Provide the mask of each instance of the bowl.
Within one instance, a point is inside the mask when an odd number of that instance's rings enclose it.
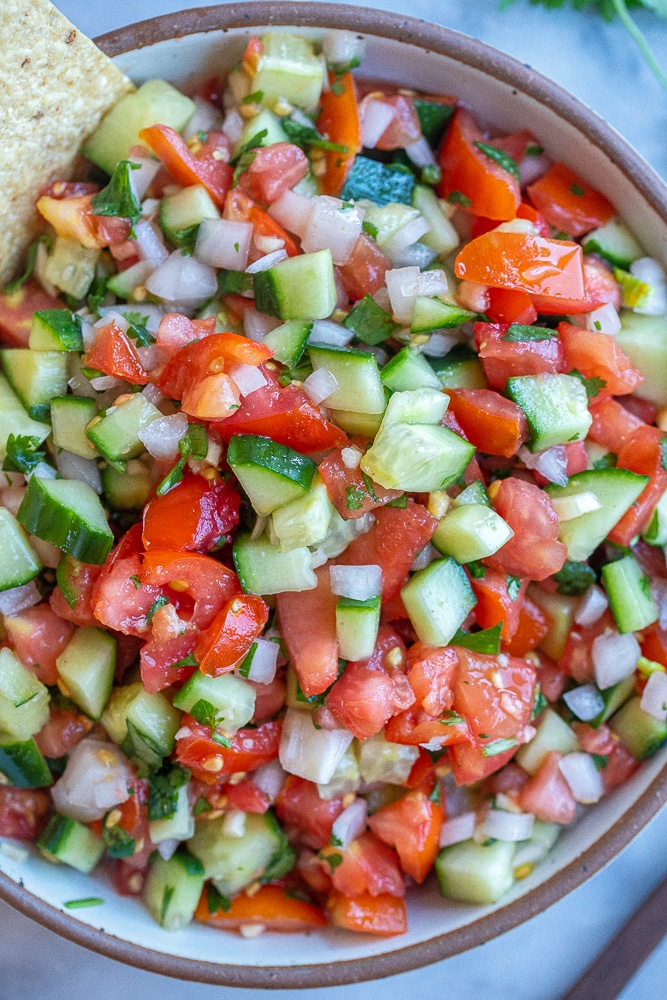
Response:
[[[118,897],[102,876],[84,876],[70,868],[53,865],[33,854],[25,862],[0,852],[0,898],[55,932],[108,957],[164,975],[235,987],[313,987],[337,985],[402,973],[477,946],[539,913],[585,881],[620,852],[659,809],[667,796],[667,747],[641,767],[633,778],[567,828],[546,861],[494,906],[476,906],[441,900],[434,879],[409,896],[409,932],[403,937],[385,939],[351,935],[334,929],[304,937],[269,933],[248,941],[198,924],[172,934],[156,925],[138,900]],[[453,93],[472,106],[480,118],[506,132],[527,127],[543,140],[552,156],[569,162],[621,207],[649,253],[667,264],[667,188],[640,156],[594,112],[533,70],[471,38],[436,25],[390,13],[335,4],[257,2],[246,6],[224,5],[166,15],[123,28],[97,39],[100,46],[138,83],[157,75],[182,86],[192,77],[230,67],[239,59],[249,36],[273,27],[288,27],[315,39],[331,28],[353,29],[366,39],[365,76],[400,83],[433,93]],[[101,895],[105,905],[71,912],[63,906],[67,900]]]

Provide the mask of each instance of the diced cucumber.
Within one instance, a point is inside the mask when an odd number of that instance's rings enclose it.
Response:
[[[340,656],[347,660],[362,660],[371,656],[375,647],[380,619],[380,596],[361,601],[345,598],[339,598],[336,605],[336,632],[339,644]]]
[[[491,508],[482,504],[470,503],[451,508],[444,518],[440,521],[431,542],[442,554],[451,556],[460,564],[484,558],[496,552],[511,538],[513,533],[507,522]]]
[[[159,819],[149,820],[149,834],[153,844],[158,844],[165,840],[177,839],[181,841],[190,839],[194,833],[195,825],[191,810],[189,798],[189,782],[177,789],[174,811],[169,816]]]
[[[210,195],[202,185],[192,185],[182,189],[174,194],[163,197],[160,203],[160,225],[167,238],[177,247],[191,244],[194,238],[194,232],[201,222],[207,219],[220,219],[220,214]]]
[[[327,345],[311,343],[307,348],[314,371],[324,367],[333,374],[339,386],[327,399],[327,404],[335,409],[374,414],[383,412],[385,408],[385,396],[376,359],[373,354],[345,347],[335,347]]]
[[[560,523],[559,538],[567,547],[569,560],[577,562],[585,561],[605,538],[638,497],[648,482],[648,478],[619,468],[585,470],[570,477],[566,486],[550,484],[545,489],[552,498],[566,497],[591,491],[597,498],[602,507]]]
[[[534,866],[545,859],[561,833],[562,828],[560,824],[541,821],[536,818],[533,825],[533,833],[529,840],[517,844],[513,860],[513,870],[515,878],[519,879],[531,874]]]
[[[391,315],[377,304],[369,293],[355,304],[343,321],[343,326],[353,331],[357,338],[368,345],[376,345],[386,340],[394,334],[399,327],[392,319]]]
[[[91,873],[104,853],[104,840],[89,827],[76,820],[58,813],[54,813],[37,843],[40,850],[49,860],[66,864],[85,874]]]
[[[172,752],[175,741],[175,735],[180,725],[181,713],[171,705],[167,698],[161,693],[148,694],[140,681],[123,687],[113,688],[101,720],[111,739],[120,746],[127,755],[142,760],[152,767],[160,767],[163,758]]]
[[[26,668],[9,648],[3,647],[0,651],[0,731],[20,740],[27,740],[41,729],[49,717],[49,708],[50,696],[47,688],[32,672]]]
[[[301,320],[292,320],[285,323],[266,334],[262,341],[274,352],[274,359],[291,368],[296,366],[302,356],[312,329],[312,322]]]
[[[642,538],[649,544],[659,546],[667,544],[667,491],[665,491],[655,507],[653,514],[649,523],[641,533]]]
[[[556,445],[584,439],[592,423],[592,418],[589,412],[586,391],[581,381],[574,376],[558,374],[544,374],[535,376],[521,376],[508,379],[505,393],[520,406],[526,416],[530,434],[528,447],[534,452],[544,450]]]
[[[314,481],[313,488],[305,495],[272,512],[271,526],[280,546],[281,551],[286,552],[305,546],[315,545],[326,537],[330,525],[332,508],[326,488],[321,481]]]
[[[339,410],[329,407],[330,418],[333,422],[348,434],[352,436],[358,435],[369,438],[374,438],[380,427],[383,417],[382,413],[372,414],[361,413],[353,411]]]
[[[234,544],[234,562],[241,585],[246,593],[266,595],[292,591],[298,592],[314,589],[318,583],[312,567],[312,554],[306,546],[297,547],[285,552],[270,543],[266,536],[253,540],[249,533],[239,533]]]
[[[324,64],[315,53],[312,42],[307,38],[287,32],[274,31],[261,36],[262,50],[252,82],[252,92],[262,92],[261,103],[268,107],[273,107],[282,100],[308,111],[315,111],[318,106],[324,80]]]
[[[173,701],[174,707],[187,712],[198,721],[214,730],[220,727],[224,732],[232,735],[253,718],[255,703],[255,691],[251,684],[230,673],[214,676],[206,675],[197,670],[178,692]]]
[[[412,624],[420,640],[428,645],[435,646],[447,645],[451,640],[477,602],[467,577],[462,567],[451,558],[436,560],[424,569],[415,573],[401,591],[401,596]]]
[[[429,387],[441,390],[439,379],[422,353],[406,345],[382,369],[380,376],[382,383],[393,391],[413,390],[425,387]]]
[[[198,821],[195,832],[188,845],[191,851],[203,863],[206,879],[210,878],[220,893],[226,896],[232,895],[262,876],[280,852],[289,850],[286,846],[286,839],[270,813],[260,814],[247,813],[245,817],[245,829],[242,836],[231,836],[225,833],[223,828],[225,817]]]
[[[140,130],[157,123],[166,125],[180,132],[188,122],[195,108],[194,102],[165,81],[158,79],[146,81],[136,92],[123,96],[104,117],[99,125],[84,145],[83,154],[111,175],[118,162],[129,158],[131,147],[142,144],[139,135]]]
[[[432,189],[424,185],[417,184],[414,188],[412,202],[413,206],[418,209],[429,225],[429,231],[421,237],[421,241],[437,251],[442,256],[449,254],[459,246],[460,238],[456,230],[450,221],[444,214],[438,198]]]
[[[489,497],[487,491],[484,486],[479,480],[475,480],[468,486],[457,496],[451,501],[454,507],[474,504],[489,507],[490,503]]]
[[[7,441],[11,435],[17,436],[35,437],[39,443],[45,440],[50,431],[49,425],[32,419],[5,377],[0,373],[0,461],[5,461]]]
[[[63,449],[85,458],[94,458],[97,454],[97,450],[86,434],[86,427],[97,414],[97,405],[95,400],[82,396],[68,395],[52,398],[50,404],[54,446],[59,449]]]
[[[519,765],[531,775],[536,773],[549,752],[557,751],[565,755],[578,750],[579,746],[576,735],[570,726],[550,707],[546,707],[540,715],[536,728],[536,735],[530,742],[520,746],[514,758]]]
[[[371,447],[361,459],[361,469],[384,488],[416,492],[429,492],[445,488],[452,483],[464,472],[474,453],[474,447],[456,434],[443,426],[430,424],[384,423]]]
[[[513,861],[516,846],[513,842],[496,840],[490,843],[482,844],[469,840],[442,849],[436,857],[435,867],[442,895],[468,903],[489,904],[497,902],[514,884]]]
[[[141,393],[135,393],[121,403],[110,408],[103,417],[93,421],[87,428],[86,434],[103,456],[120,471],[125,470],[122,463],[142,453],[144,446],[139,437],[139,432],[154,420],[159,418],[163,414]]]
[[[100,719],[112,687],[116,662],[116,639],[111,633],[96,627],[81,627],[74,634],[65,648],[56,661],[58,672],[67,689],[68,695],[82,711],[95,721]]]
[[[649,578],[634,556],[627,555],[619,560],[607,564],[602,567],[602,579],[609,598],[610,605],[620,633],[639,631],[659,619],[659,611],[651,595]]]
[[[279,142],[289,142],[289,137],[282,126],[281,121],[273,112],[267,109],[262,109],[255,117],[251,118],[245,123],[240,138],[233,148],[234,156],[238,156],[244,147],[249,148],[252,143],[252,148],[270,146]]]
[[[0,734],[0,773],[6,777],[10,784],[20,788],[36,788],[50,786],[53,781],[51,773],[34,739],[21,740],[7,734]]]
[[[659,407],[667,405],[667,317],[644,315],[630,311],[622,311],[621,316],[622,326],[616,337],[618,345],[634,365],[638,367],[644,376],[644,382],[634,390],[634,395],[652,402]]]
[[[307,320],[324,319],[330,316],[336,305],[336,291],[332,256],[329,248],[316,252],[287,258],[270,268],[256,273],[254,278],[255,304],[258,311],[285,320]]]
[[[451,303],[445,302],[436,297],[418,296],[415,301],[411,329],[411,333],[422,333],[457,327],[464,323],[476,318],[476,314]]]
[[[130,302],[135,302],[135,290],[141,287],[145,298],[144,284],[155,268],[149,261],[142,260],[124,270],[118,272],[110,277],[107,283],[107,289],[117,296]]]
[[[67,352],[59,351],[34,351],[27,348],[8,348],[0,350],[0,362],[7,379],[11,386],[30,416],[38,421],[48,419],[50,414],[50,402],[53,397],[66,394],[68,386]]]
[[[32,534],[47,541],[83,562],[102,564],[112,547],[114,539],[99,499],[90,486],[82,481],[72,480],[45,480],[32,475],[17,514],[18,521]]]
[[[583,252],[587,254],[596,253],[617,267],[628,269],[633,261],[642,256],[644,252],[634,236],[620,218],[616,217],[588,234],[582,242]]]
[[[83,341],[80,324],[75,319],[70,311],[66,309],[37,310],[33,315],[28,345],[31,350],[42,351],[83,351]]]
[[[0,591],[4,591],[26,584],[38,574],[42,568],[41,563],[29,542],[24,531],[9,510],[5,508],[0,508],[0,550],[2,554],[2,562],[0,566]]]
[[[415,760],[420,756],[418,747],[394,743],[385,739],[384,732],[380,732],[361,742],[358,747],[359,772],[362,780],[367,783],[372,784],[379,782],[385,782],[398,785],[406,783]]]
[[[84,247],[76,240],[66,236],[56,236],[52,249],[48,256],[45,268],[45,279],[61,291],[78,300],[83,299],[93,283],[101,250]]]
[[[117,511],[141,511],[149,499],[154,485],[154,479],[149,468],[139,461],[129,461],[126,471],[122,472],[110,465],[103,466],[100,471],[103,490],[109,507]]]
[[[204,883],[204,869],[202,863],[185,847],[181,845],[168,861],[159,856],[156,857],[150,867],[144,890],[144,900],[149,911],[155,920],[168,931],[175,931],[186,927],[191,921],[200,898]]]
[[[419,210],[407,204],[399,203],[390,203],[382,205],[376,204],[372,200],[362,199],[358,204],[365,212],[364,221],[370,228],[376,243],[382,248],[391,238],[408,224],[420,218]]]
[[[382,421],[383,427],[396,423],[401,424],[427,424],[437,425],[441,423],[449,403],[449,397],[437,389],[423,387],[418,389],[395,392],[390,396]]]
[[[609,719],[623,705],[633,696],[636,690],[635,674],[633,673],[616,684],[600,692],[605,708],[590,722],[596,728],[601,724]]]
[[[554,593],[550,593],[533,584],[529,589],[529,596],[548,616],[551,621],[551,626],[546,636],[540,641],[539,648],[548,656],[557,661],[562,656],[574,623],[574,617],[579,604],[579,598]]]
[[[276,443],[270,438],[251,435],[233,435],[229,441],[227,459],[237,478],[243,487],[257,513],[262,517],[296,499],[303,497],[309,491],[317,466],[312,460],[284,445]]]
[[[624,704],[609,720],[609,726],[638,761],[650,756],[657,752],[667,739],[667,722],[659,721],[642,709],[640,703],[640,696],[636,695]]]
[[[487,382],[479,359],[470,353],[455,349],[443,358],[431,359],[431,364],[439,379],[441,385],[445,390],[449,388],[487,388]]]

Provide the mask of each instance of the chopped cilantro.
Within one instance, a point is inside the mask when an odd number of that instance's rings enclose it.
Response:
[[[421,179],[422,183],[430,186],[434,186],[440,182],[442,178],[442,172],[439,166],[435,164],[428,164],[422,168]]]
[[[536,685],[533,709],[531,715],[531,721],[537,718],[538,715],[545,709],[549,703],[541,691],[539,683]]]
[[[190,708],[189,713],[197,722],[208,727],[213,731],[224,719],[213,704],[205,699],[199,699]]]
[[[94,214],[101,216],[128,218],[133,225],[141,217],[141,204],[132,187],[130,179],[130,171],[138,168],[138,165],[128,160],[121,160],[115,168],[108,185],[92,198],[91,206]]]
[[[67,901],[63,904],[65,908],[71,910],[101,905],[104,903],[104,899],[97,897],[88,897],[84,898]]]
[[[586,562],[572,561],[568,560],[558,572],[552,576],[557,585],[558,593],[568,596],[582,596],[596,580],[596,574]]]
[[[336,96],[341,96],[345,91],[345,85],[339,80],[337,80],[332,83],[331,88],[331,92]]]
[[[320,852],[318,856],[327,863],[332,871],[336,869],[344,861],[343,855],[338,853],[324,853]]]
[[[459,630],[457,632],[451,640],[451,644],[477,652],[492,655],[497,655],[500,651],[500,640],[503,622],[500,622],[492,627],[476,632],[467,633]]]
[[[132,856],[135,852],[136,842],[134,838],[118,823],[111,826],[107,825],[108,813],[102,828],[102,838],[105,844],[107,855],[112,858],[123,858]]]
[[[360,489],[352,484],[350,484],[345,488],[346,504],[346,508],[349,510],[357,510],[362,508],[366,496],[365,491]]]
[[[617,456],[611,452],[608,453],[595,460],[593,463],[593,469],[599,469],[612,468],[616,467],[617,461]]]
[[[481,748],[483,756],[488,758],[505,752],[517,746],[519,742],[514,738],[502,738],[493,741]]]
[[[607,383],[604,379],[594,376],[588,378],[584,376],[576,369],[572,369],[568,374],[579,379],[584,386],[588,400],[594,398],[599,394],[600,390],[606,388]]]
[[[455,204],[468,209],[472,204],[472,200],[468,196],[457,190],[454,190],[448,195],[447,200],[450,204]]]
[[[385,505],[389,507],[404,509],[408,507],[408,497],[406,493],[390,501]]]
[[[164,595],[160,595],[152,604],[146,615],[146,623],[150,625],[156,612],[162,607],[168,604],[169,602],[168,598]]]
[[[378,239],[377,238],[379,231],[378,227],[369,221],[364,220],[362,224],[362,230],[369,235],[374,239]]]
[[[172,669],[190,666],[198,666],[198,662],[195,657],[193,652],[191,652],[181,659],[170,665]]]
[[[506,587],[509,598],[513,601],[516,601],[519,595],[522,583],[521,578],[511,575],[507,575],[506,582]]]
[[[536,342],[554,339],[556,335],[554,331],[544,327],[524,325],[525,324],[511,324],[508,328],[506,333],[501,339],[507,342]]]
[[[173,815],[176,810],[179,789],[187,783],[190,777],[190,770],[177,764],[173,765],[167,761],[159,770],[151,773],[149,777],[148,820],[154,820],[167,818]]]
[[[465,565],[471,577],[475,579],[481,579],[485,577],[486,567],[480,560],[472,560]]]
[[[583,196],[586,194],[586,190],[580,185],[574,182],[570,187],[570,192],[576,196]]]
[[[232,182],[232,188],[237,185],[241,174],[254,162],[255,156],[255,150],[263,146],[268,134],[268,129],[262,129],[242,146],[237,154],[230,161],[230,165],[235,167]]]
[[[168,909],[175,890],[174,886],[165,886],[160,913],[160,924],[164,925],[165,920]]]
[[[538,156],[544,153],[544,147],[538,144],[527,144],[525,151],[525,156]]]
[[[598,771],[605,769],[607,767],[609,758],[608,759],[608,755],[603,755],[594,753],[590,756],[592,756],[594,764]]]
[[[7,440],[6,449],[6,455],[2,467],[3,471],[29,473],[46,458],[46,452],[39,449],[40,441],[38,437],[10,434]]]
[[[308,147],[346,154],[350,151],[347,146],[334,143],[325,138],[314,126],[308,126],[289,117],[281,120],[281,124],[291,142],[301,148]]]
[[[253,642],[248,652],[241,663],[237,668],[238,672],[242,677],[247,678],[249,675],[251,667],[257,648],[257,642]]]
[[[139,574],[134,574],[129,578],[136,590],[141,587],[141,582]]]
[[[211,915],[220,911],[229,912],[231,905],[231,899],[221,894],[211,882],[206,888],[206,901],[208,912]]]
[[[195,818],[207,812],[212,811],[212,807],[208,801],[204,796],[200,796],[193,805],[192,814]]]
[[[474,142],[475,147],[514,178],[519,183],[519,170],[516,161],[505,152],[489,144],[478,141]]]
[[[330,842],[331,846],[338,847],[343,847],[343,841],[339,838],[332,832],[331,835]]]
[[[261,103],[264,97],[264,92],[260,90],[257,90],[243,98],[242,103],[244,104]]]

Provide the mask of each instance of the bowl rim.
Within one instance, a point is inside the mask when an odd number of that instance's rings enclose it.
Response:
[[[221,964],[158,952],[89,926],[43,901],[0,872],[0,898],[28,917],[69,940],[102,955],[147,971],[191,981],[244,988],[312,988],[341,985],[388,977],[434,963],[477,946],[496,936],[513,928],[551,906],[601,869],[634,839],[667,800],[667,768],[663,768],[620,820],[570,863],[523,896],[463,926],[433,938],[381,954],[356,959],[295,966],[253,966]],[[94,39],[111,58],[173,38],[222,30],[286,25],[303,27],[347,29],[411,44],[444,55],[480,71],[540,102],[576,127],[618,167],[667,225],[667,187],[648,163],[602,117],[552,81],[517,60],[472,37],[440,25],[391,12],[347,5],[291,0],[257,0],[250,5],[221,4],[162,15],[117,29]]]

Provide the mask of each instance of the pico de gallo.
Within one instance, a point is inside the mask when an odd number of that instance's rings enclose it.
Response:
[[[185,95],[163,80],[149,80],[114,106],[82,149],[91,167],[86,180],[51,182],[36,203],[46,229],[29,253],[25,271],[0,297],[0,457],[0,837],[34,842],[44,858],[84,871],[106,870],[119,893],[138,897],[168,931],[196,921],[245,935],[326,926],[386,936],[406,931],[405,888],[436,875],[445,898],[493,904],[542,861],[564,827],[630,777],[667,739],[667,294],[663,267],[646,254],[613,205],[571,164],[554,161],[531,131],[498,135],[455,98],[367,82],[356,74],[364,44],[350,32],[328,33],[321,43],[278,31],[250,38],[239,66]]]

